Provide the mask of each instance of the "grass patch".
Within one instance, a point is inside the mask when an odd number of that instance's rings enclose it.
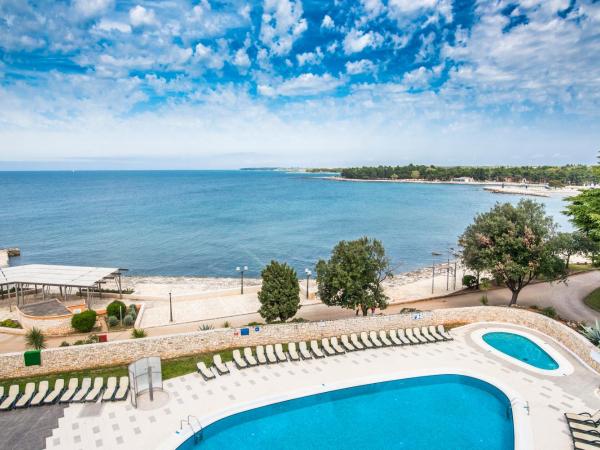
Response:
[[[570,273],[574,273],[591,270],[595,269],[595,267],[590,264],[586,264],[588,263],[580,264],[573,263],[569,264],[569,271]]]
[[[127,366],[117,366],[113,367],[59,373],[22,378],[0,380],[0,386],[4,386],[6,392],[11,384],[18,384],[22,392],[26,383],[31,382],[39,383],[41,381],[48,380],[51,388],[53,387],[56,379],[61,378],[65,378],[67,383],[69,378],[78,378],[80,382],[83,378],[88,377],[92,378],[99,377],[107,378],[111,376],[119,377],[128,375],[128,371]],[[233,349],[218,352],[201,354],[185,357],[162,360],[162,368],[163,380],[165,380],[195,372],[197,369],[195,364],[199,361],[203,361],[208,367],[212,366],[212,361],[215,354],[219,353],[224,361],[231,361]]]
[[[584,299],[584,303],[591,308],[595,310],[600,312],[600,288],[598,288],[591,293]]]

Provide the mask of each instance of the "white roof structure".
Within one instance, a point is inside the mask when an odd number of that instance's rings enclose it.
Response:
[[[80,288],[92,288],[108,279],[112,279],[116,276],[120,275],[122,269],[116,268],[90,267],[34,264],[17,266],[0,269],[0,285],[13,284],[32,284],[54,286],[64,286]]]

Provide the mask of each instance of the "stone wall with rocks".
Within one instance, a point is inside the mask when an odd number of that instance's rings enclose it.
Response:
[[[42,351],[42,366],[24,367],[22,353],[0,354],[0,378],[10,378],[127,364],[142,357],[159,356],[164,359],[190,355],[232,348],[272,343],[316,339],[370,330],[380,330],[442,324],[488,322],[503,322],[528,327],[548,335],[567,347],[590,366],[600,373],[600,365],[591,356],[595,348],[582,336],[558,322],[539,314],[516,308],[482,306],[475,307],[444,309],[425,312],[354,318],[328,321],[273,325],[249,328],[249,335],[242,335],[239,329],[221,329],[173,335],[49,349]]]

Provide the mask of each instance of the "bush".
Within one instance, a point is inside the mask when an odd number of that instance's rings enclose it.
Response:
[[[123,319],[123,324],[126,326],[131,326],[134,324],[135,320],[132,315],[127,314]]]
[[[556,318],[558,315],[554,307],[550,306],[549,307],[543,308],[541,311],[542,314],[547,316],[551,318]]]
[[[147,335],[144,329],[138,329],[134,328],[131,334],[132,338],[143,338],[147,336]]]
[[[594,326],[589,326],[582,325],[583,333],[586,338],[595,345],[600,345],[600,324],[597,319]]]
[[[462,285],[468,288],[473,288],[477,286],[477,277],[476,277],[472,275],[464,275],[462,279]]]
[[[39,329],[34,327],[27,332],[25,337],[27,345],[32,348],[37,350],[41,350],[46,348],[45,340],[45,336],[43,332]]]
[[[109,316],[107,320],[109,327],[114,327],[118,325],[119,324],[119,320],[117,317],[113,316]]]
[[[250,327],[255,326],[259,326],[263,325],[263,323],[254,321],[249,323],[246,325]]]
[[[86,341],[87,344],[97,343],[99,342],[99,338],[98,335],[94,334],[91,334]]]
[[[19,329],[22,328],[22,327],[18,321],[11,319],[6,319],[2,321],[0,321],[0,327],[15,328]]]
[[[483,295],[480,300],[480,303],[485,306],[487,306],[489,302],[488,299],[487,295]]]
[[[214,328],[212,324],[201,324],[199,327],[199,331],[205,331],[212,330]]]
[[[80,332],[88,332],[92,330],[95,324],[97,313],[93,310],[87,310],[77,314],[72,317],[71,324],[73,328]]]
[[[230,323],[229,321],[225,321],[223,325],[223,328],[230,328]]]
[[[71,345],[66,341],[62,341],[60,345],[60,347],[67,347]]]
[[[107,316],[114,316],[118,318],[119,319],[127,314],[127,309],[126,305],[122,302],[117,300],[115,300],[108,305],[106,309]]]

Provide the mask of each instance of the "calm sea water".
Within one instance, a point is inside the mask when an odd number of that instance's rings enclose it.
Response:
[[[314,175],[261,171],[101,171],[91,172],[0,172],[0,247],[17,246],[22,249],[22,257],[13,260],[14,264],[41,263],[106,266],[129,268],[132,274],[233,276],[237,265],[248,265],[250,275],[257,275],[262,267],[272,259],[286,261],[302,273],[305,267],[312,268],[319,258],[328,256],[333,246],[341,239],[352,239],[365,235],[382,240],[397,270],[406,271],[431,264],[431,251],[441,252],[454,243],[476,213],[486,211],[497,201],[517,202],[520,197],[487,193],[477,186],[338,182],[324,180]],[[558,198],[539,198],[564,229],[569,227],[567,218],[561,214],[565,202]]]

